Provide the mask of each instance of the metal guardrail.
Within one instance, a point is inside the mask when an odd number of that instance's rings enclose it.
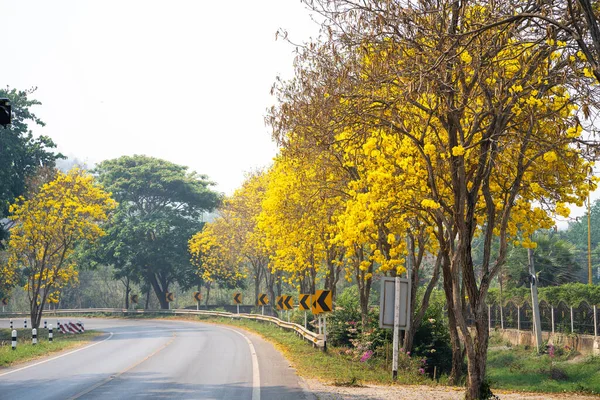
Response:
[[[293,331],[301,337],[310,342],[316,347],[322,348],[325,346],[324,335],[313,332],[296,323],[287,322],[275,317],[257,314],[234,313],[214,311],[181,309],[165,310],[131,310],[115,308],[90,308],[86,309],[72,309],[46,310],[44,313],[45,316],[53,315],[90,314],[104,313],[109,314],[132,315],[141,314],[182,315],[204,315],[217,317],[236,318],[241,318],[272,323],[284,329]],[[0,316],[29,316],[29,313],[21,312],[0,312]]]

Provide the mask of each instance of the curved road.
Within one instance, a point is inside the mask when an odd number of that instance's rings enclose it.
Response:
[[[176,399],[313,400],[313,396],[303,389],[302,381],[284,358],[271,344],[248,332],[227,327],[196,322],[165,320],[143,320],[97,319],[82,319],[86,328],[106,332],[102,336],[84,347],[6,369],[0,369],[0,398],[25,400],[58,399]],[[39,338],[46,340],[47,333],[42,329]],[[8,327],[8,320],[2,319],[0,327]],[[48,322],[56,326],[56,318],[48,318]],[[22,320],[15,319],[15,323],[22,324]]]

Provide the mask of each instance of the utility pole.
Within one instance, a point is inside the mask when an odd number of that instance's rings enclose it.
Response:
[[[588,192],[587,213],[587,223],[588,255],[588,284],[592,286],[592,274],[591,251],[591,200],[590,195]]]
[[[530,277],[530,282],[532,298],[532,307],[534,322],[534,329],[536,340],[536,344],[538,355],[541,351],[542,341],[541,322],[539,310],[537,279],[535,272],[533,252],[533,249],[529,248],[528,251],[529,271]]]

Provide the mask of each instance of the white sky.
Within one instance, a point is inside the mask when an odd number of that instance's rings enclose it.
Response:
[[[143,154],[166,159],[207,175],[218,183],[217,190],[230,194],[242,183],[245,171],[268,165],[277,151],[263,118],[274,100],[269,93],[277,74],[289,79],[293,73],[294,46],[274,37],[279,28],[286,29],[295,42],[302,42],[318,35],[318,27],[299,0],[218,1],[198,0],[151,1],[147,0],[71,0],[0,0],[0,20],[4,39],[0,43],[0,86],[21,89],[37,86],[34,97],[44,104],[33,109],[48,125],[34,131],[50,136],[65,155],[92,163],[124,155]]]
[[[23,89],[38,86],[34,96],[44,104],[33,109],[48,125],[34,131],[52,137],[62,153],[90,164],[124,155],[143,154],[166,159],[207,175],[218,184],[216,190],[229,194],[243,182],[245,172],[268,165],[277,151],[263,120],[267,108],[275,103],[269,92],[277,74],[289,79],[293,73],[294,46],[274,38],[279,27],[287,30],[294,42],[300,43],[318,35],[318,27],[299,0],[233,0],[229,1],[183,0],[160,1],[150,0],[0,0],[0,19],[4,41],[0,41],[0,85]],[[584,210],[572,206],[572,217],[582,215]],[[568,221],[556,221],[560,229],[565,228]],[[596,192],[592,199],[600,197]]]

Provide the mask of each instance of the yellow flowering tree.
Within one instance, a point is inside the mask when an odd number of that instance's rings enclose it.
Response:
[[[342,197],[339,191],[332,190],[338,186],[338,176],[323,162],[317,161],[319,155],[312,153],[309,159],[295,156],[283,151],[269,172],[270,178],[259,218],[259,227],[264,233],[266,245],[271,255],[270,262],[270,270],[282,271],[289,284],[296,287],[302,293],[314,293],[320,280],[324,281],[324,288],[332,290],[332,295],[335,300],[335,288],[342,270],[340,261],[343,256],[343,248],[333,243],[337,226],[333,221],[342,209]]]
[[[329,42],[322,46],[307,46],[297,63],[297,77],[288,87],[274,125],[291,143],[298,134],[312,133],[312,142],[343,146],[344,164],[353,175],[344,232],[349,245],[364,242],[355,251],[365,272],[370,273],[370,264],[385,265],[385,255],[376,244],[380,226],[396,226],[391,232],[408,228],[406,219],[424,212],[440,256],[449,313],[457,328],[468,359],[467,400],[488,395],[484,382],[489,333],[485,300],[490,285],[505,260],[509,240],[530,248],[535,246],[530,237],[535,230],[552,226],[554,214],[567,214],[566,203],[580,204],[593,186],[587,175],[592,164],[587,150],[594,144],[582,138],[581,120],[588,112],[578,113],[578,104],[589,105],[587,87],[594,86],[593,74],[577,68],[577,52],[561,43],[536,40],[521,25],[495,28],[489,23],[497,20],[496,10],[489,5],[455,1],[419,2],[402,7],[392,2],[365,2],[360,5],[344,0],[311,2],[325,16]],[[388,180],[394,187],[394,201],[406,215],[390,218],[390,205],[381,194],[371,198]],[[398,146],[393,170],[375,160],[382,158],[390,145],[381,145],[387,132]],[[301,107],[311,102],[313,113],[328,114],[329,120],[298,131],[293,125],[304,126],[311,122]],[[473,262],[472,243],[477,236],[483,242],[483,256],[480,266]],[[467,326],[467,308],[475,318],[474,327]],[[387,244],[403,246],[392,237]],[[492,241],[499,244],[498,251],[492,251]],[[387,177],[376,183],[376,173]],[[485,31],[476,31],[480,26],[491,26]]]
[[[45,184],[29,199],[21,198],[10,207],[11,219],[16,223],[11,232],[8,250],[9,255],[8,268],[13,271],[21,271],[26,279],[25,289],[29,297],[32,327],[39,327],[45,303],[50,299],[54,302],[56,294],[62,287],[77,279],[77,266],[73,257],[76,245],[82,241],[92,242],[104,234],[100,224],[107,219],[107,213],[117,205],[107,192],[95,183],[92,176],[79,169],[73,169],[65,174],[57,171],[55,179]]]
[[[237,252],[233,251],[235,244],[225,221],[221,216],[214,221],[206,224],[201,231],[197,233],[190,239],[188,247],[190,253],[192,257],[192,262],[198,269],[197,273],[206,288],[205,303],[208,304],[211,289],[215,283],[225,287],[235,287],[239,285],[244,276],[241,270],[242,263]]]

